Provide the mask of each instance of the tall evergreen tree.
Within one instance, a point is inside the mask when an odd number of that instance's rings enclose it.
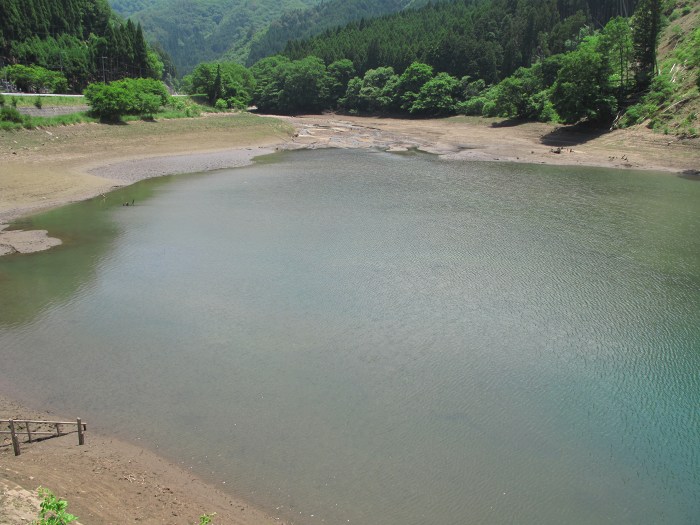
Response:
[[[636,81],[639,89],[644,89],[649,86],[656,69],[656,54],[661,28],[661,20],[662,0],[641,0],[635,12],[633,22],[633,44],[635,63],[635,71]]]
[[[116,20],[106,0],[0,0],[0,65],[15,64],[34,65],[65,74],[71,91],[81,91],[88,82],[99,80],[115,80],[123,77],[153,75],[162,68],[155,68],[141,29],[129,21],[125,23]]]
[[[222,88],[221,65],[217,64],[216,74],[212,88],[209,94],[209,102],[213,105],[222,95]]]

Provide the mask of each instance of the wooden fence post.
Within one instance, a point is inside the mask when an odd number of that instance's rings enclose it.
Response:
[[[82,423],[81,418],[77,418],[78,433],[79,445],[84,445],[84,438],[83,427]]]
[[[9,422],[10,429],[11,433],[11,437],[15,456],[19,456],[20,454],[20,445],[15,431],[14,420],[10,419]]]
[[[32,443],[32,436],[29,422],[25,422],[28,439],[29,443]]]

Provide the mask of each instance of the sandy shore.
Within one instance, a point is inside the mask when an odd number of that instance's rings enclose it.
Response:
[[[700,142],[656,135],[642,129],[599,134],[564,130],[548,124],[516,124],[460,117],[435,120],[410,120],[325,116],[263,118],[247,115],[219,115],[202,118],[152,123],[135,122],[120,126],[85,125],[18,132],[0,132],[0,255],[45,249],[60,243],[43,232],[7,231],[7,222],[38,211],[95,196],[142,179],[176,173],[190,173],[245,165],[258,155],[281,149],[318,148],[375,148],[399,152],[414,148],[457,160],[494,160],[533,163],[661,170],[678,173],[700,170]],[[86,447],[78,447],[73,435],[24,446],[22,456],[15,458],[7,441],[0,448],[0,525],[25,523],[36,516],[36,488],[42,484],[70,501],[70,509],[87,525],[127,522],[193,524],[202,513],[218,513],[215,523],[250,524],[277,523],[281,522],[233,499],[151,453],[123,442],[89,433]],[[54,419],[48,414],[32,411],[0,396],[0,417]]]

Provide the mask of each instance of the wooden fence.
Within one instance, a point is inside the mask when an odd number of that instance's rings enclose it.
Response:
[[[73,422],[57,421],[23,420],[15,419],[4,420],[0,419],[0,425],[5,424],[9,425],[9,430],[0,430],[0,434],[10,434],[15,456],[21,455],[20,446],[19,435],[26,434],[29,444],[39,436],[45,436],[38,439],[46,439],[46,436],[58,436],[75,432],[71,430],[68,432],[62,431],[64,426],[77,426],[78,442],[79,445],[84,445],[84,434],[87,429],[87,424],[80,418]],[[45,430],[52,428],[53,426],[53,430]]]

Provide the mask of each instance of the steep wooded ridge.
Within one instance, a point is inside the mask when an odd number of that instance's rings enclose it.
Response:
[[[431,4],[421,9],[407,11],[374,19],[352,23],[341,29],[332,29],[310,39],[290,42],[283,53],[293,60],[311,55],[316,56],[329,63],[342,58],[350,58],[359,73],[381,66],[389,66],[401,72],[414,61],[427,63],[439,71],[460,77],[466,75],[492,83],[512,74],[518,67],[530,65],[539,58],[571,50],[575,47],[579,33],[585,27],[602,27],[613,16],[627,16],[634,11],[638,0],[457,0],[453,2]]]
[[[0,66],[38,66],[65,76],[67,84],[62,88],[79,92],[88,82],[105,79],[109,80],[127,77],[148,76],[159,77],[162,72],[162,64],[147,45],[140,27],[129,21],[125,23],[116,18],[106,0],[1,0],[0,10]]]
[[[159,0],[110,0],[110,4],[114,10],[123,17],[127,18],[139,11],[141,11],[157,4]]]
[[[141,23],[148,41],[157,41],[170,56],[179,73],[184,74],[190,72],[196,64],[220,58],[225,54],[228,58],[245,64],[253,36],[286,11],[303,9],[318,4],[321,0],[129,0],[112,0],[112,4],[121,14]]]
[[[251,43],[250,50],[246,61],[247,65],[251,65],[260,59],[278,53],[284,49],[288,41],[312,37],[328,29],[343,26],[351,22],[374,18],[412,8],[417,8],[427,4],[429,0],[331,0],[314,7],[304,10],[296,10],[288,12],[272,22],[266,29],[255,35]]]

